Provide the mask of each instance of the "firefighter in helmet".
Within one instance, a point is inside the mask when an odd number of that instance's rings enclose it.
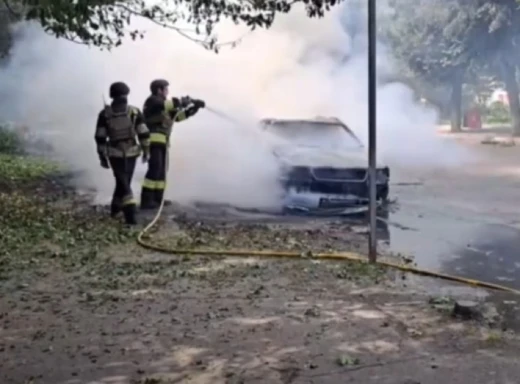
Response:
[[[151,81],[150,87],[151,95],[146,99],[143,109],[143,113],[146,124],[150,132],[150,158],[148,162],[148,169],[143,184],[141,196],[141,209],[153,209],[158,207],[162,202],[165,187],[166,173],[167,150],[172,129],[174,122],[180,122],[196,114],[200,108],[205,108],[205,102],[201,100],[188,97],[176,98],[168,98],[168,81],[161,79]]]
[[[110,105],[105,105],[104,109],[99,113],[96,128],[95,139],[101,166],[106,169],[111,168],[115,179],[115,188],[111,204],[111,216],[115,217],[118,213],[123,212],[126,223],[131,225],[136,224],[136,204],[131,187],[131,183],[137,160],[141,154],[144,163],[149,157],[150,133],[144,121],[141,111],[137,108],[128,104],[127,96],[131,93],[129,88],[124,82],[116,82],[111,85],[109,91],[112,101]]]

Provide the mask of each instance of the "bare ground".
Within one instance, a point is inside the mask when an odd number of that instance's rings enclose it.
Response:
[[[0,260],[0,383],[25,384],[98,383],[109,384],[226,383],[333,383],[344,382],[404,384],[473,383],[516,383],[520,368],[515,364],[520,348],[515,334],[502,330],[500,320],[487,324],[457,320],[449,316],[449,308],[430,304],[428,295],[411,292],[402,286],[406,276],[369,265],[354,263],[327,263],[304,257],[294,260],[217,258],[172,256],[146,251],[135,244],[131,234],[111,231],[119,226],[101,218],[100,213],[69,195],[38,202],[36,208],[27,209],[25,199],[17,206],[20,196],[33,190],[29,184],[22,189],[0,199],[3,216],[13,221],[3,221],[3,232],[18,219],[30,226],[30,232],[25,226],[3,238],[11,248],[4,247]],[[312,223],[300,226],[259,223],[210,223],[179,216],[175,222],[167,218],[154,237],[159,243],[192,248],[213,248],[218,247],[296,250],[300,252],[338,250],[364,252],[367,237],[346,223]],[[40,206],[68,212],[66,216],[56,218]],[[39,189],[40,194],[56,195],[55,186]],[[52,232],[40,237],[41,225],[52,225]]]
[[[180,260],[144,252],[139,255],[114,257],[106,276],[79,274],[70,279],[52,273],[1,297],[0,304],[2,383],[335,383],[339,382],[382,383],[437,383],[441,380],[450,383],[507,383],[518,370],[515,363],[518,349],[515,335],[482,327],[478,324],[458,322],[427,304],[427,298],[398,289],[378,271],[354,270],[347,266],[326,264],[305,260],[293,262],[226,259],[212,260],[199,258]]]
[[[405,276],[362,264],[327,263],[306,258],[290,261],[228,258],[176,257],[146,251],[130,243],[105,249],[95,259],[58,269],[53,262],[24,278],[24,273],[5,285],[0,302],[0,360],[2,383],[112,383],[335,383],[339,382],[382,383],[438,383],[441,379],[450,383],[467,383],[471,374],[475,383],[504,382],[516,372],[514,353],[518,353],[516,335],[485,327],[481,324],[460,322],[428,304],[428,297],[403,290],[398,283]],[[288,235],[298,241],[309,232],[297,230]],[[171,228],[165,227],[156,237],[164,237]],[[214,227],[213,232],[221,242],[222,233]],[[269,231],[262,227],[261,231],[269,241]]]

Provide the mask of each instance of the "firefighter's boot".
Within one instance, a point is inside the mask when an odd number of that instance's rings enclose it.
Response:
[[[154,203],[158,206],[160,206],[163,201],[164,195],[164,190],[162,189],[158,189],[154,191],[153,199]]]
[[[145,210],[150,210],[158,208],[159,204],[156,203],[155,198],[155,191],[147,188],[143,188],[142,191],[141,196],[141,200],[140,209]]]
[[[112,202],[110,206],[110,216],[113,218],[117,217],[117,216],[121,211],[122,209],[120,203],[116,202]]]
[[[136,206],[133,204],[129,205],[128,205],[123,208],[123,212],[126,225],[135,225],[137,224],[136,217]]]

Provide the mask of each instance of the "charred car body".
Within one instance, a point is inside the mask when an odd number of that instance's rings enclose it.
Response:
[[[324,209],[367,206],[369,199],[368,162],[365,147],[355,134],[339,118],[318,118],[301,120],[291,119],[264,119],[260,122],[262,129],[269,133],[274,140],[273,152],[280,163],[282,170],[281,182],[285,192],[285,206],[289,208]],[[387,166],[377,164],[377,200],[384,203],[388,199],[390,170]]]

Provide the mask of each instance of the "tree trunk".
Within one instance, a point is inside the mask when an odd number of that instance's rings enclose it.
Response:
[[[455,79],[452,85],[451,93],[450,98],[450,114],[451,132],[461,132],[462,114],[462,81],[458,79]]]
[[[519,89],[518,84],[516,80],[516,66],[506,63],[502,64],[503,79],[506,89],[508,97],[510,113],[512,122],[512,132],[514,136],[520,136],[520,110]]]

